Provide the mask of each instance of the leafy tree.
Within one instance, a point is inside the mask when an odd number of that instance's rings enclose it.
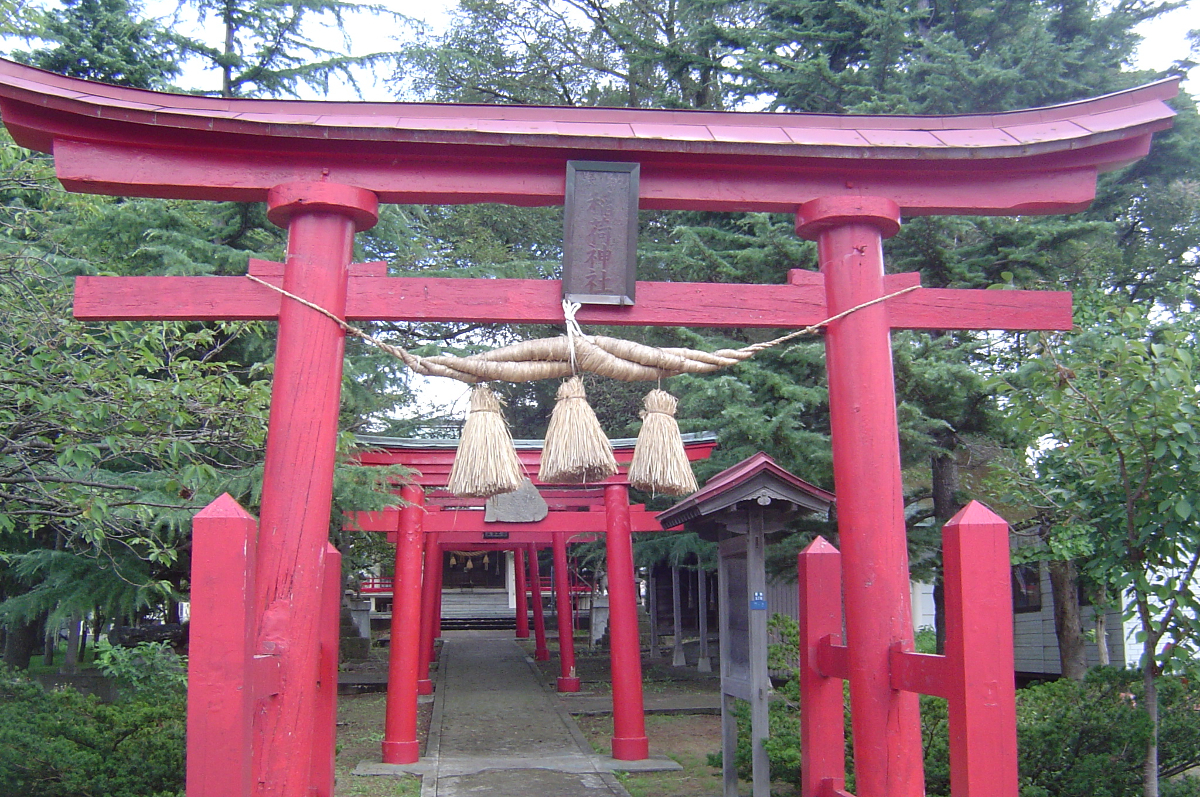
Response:
[[[153,21],[135,17],[141,8],[127,0],[63,0],[63,9],[35,11],[31,17],[36,38],[51,42],[53,46],[12,54],[19,60],[37,67],[73,77],[143,89],[165,89],[169,80],[180,73],[173,42],[170,33]]]
[[[180,0],[180,8],[190,6],[202,22],[211,17],[219,21],[224,33],[223,42],[216,46],[202,39],[177,35],[176,40],[184,52],[210,64],[221,72],[220,95],[226,97],[266,96],[271,97],[296,97],[303,87],[324,94],[328,92],[330,78],[337,76],[356,89],[356,70],[381,65],[392,58],[389,53],[376,53],[360,56],[347,55],[349,44],[343,23],[348,14],[369,13],[386,18],[393,23],[403,23],[407,19],[382,5],[363,5],[343,0]],[[337,49],[329,46],[313,32],[313,25],[330,27],[342,40],[343,48]]]
[[[1197,425],[1196,397],[1200,382],[1194,359],[1195,331],[1180,322],[1153,322],[1144,310],[1117,307],[1105,313],[1078,334],[1045,341],[1036,359],[1008,386],[1012,412],[1036,447],[1028,456],[1029,464],[1018,456],[1011,460],[1006,474],[1009,490],[1031,496],[1045,519],[1058,528],[1052,543],[1069,551],[1093,579],[1122,596],[1127,613],[1137,622],[1142,645],[1143,697],[1140,703],[1150,727],[1142,775],[1146,797],[1158,794],[1159,764],[1157,679],[1160,673],[1195,667],[1195,636],[1200,627],[1200,519],[1194,499],[1200,491],[1200,429]]]

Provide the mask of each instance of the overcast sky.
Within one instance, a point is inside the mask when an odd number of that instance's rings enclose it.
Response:
[[[1138,66],[1147,69],[1162,70],[1189,54],[1188,31],[1200,29],[1200,0],[1192,0],[1188,5],[1143,26],[1141,32],[1146,37],[1138,51]],[[411,30],[386,24],[366,13],[347,18],[347,31],[351,38],[352,54],[362,54],[395,49],[399,39],[409,38]],[[381,0],[381,4],[423,22],[434,32],[443,29],[447,22],[449,10],[457,6],[457,0],[402,0],[390,2]],[[181,82],[190,87],[215,89],[220,84],[217,71],[196,70],[186,74]],[[368,77],[360,85],[366,100],[390,101],[395,99],[393,91],[380,80],[372,84]],[[146,14],[169,18],[177,6],[175,0],[145,0]],[[334,90],[328,99],[345,100],[357,99],[349,88],[342,86]],[[209,20],[210,31],[206,38],[215,42],[223,38],[215,20]],[[1189,80],[1189,90],[1197,92],[1195,81]]]

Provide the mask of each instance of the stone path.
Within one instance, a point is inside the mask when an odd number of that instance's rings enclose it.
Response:
[[[576,724],[544,682],[525,653],[513,640],[511,631],[449,631],[444,633],[427,753],[416,765],[401,766],[362,762],[354,772],[358,775],[381,775],[409,772],[423,775],[422,797],[629,797],[613,775],[613,770],[677,769],[675,762],[656,758],[646,762],[617,762],[594,753]]]

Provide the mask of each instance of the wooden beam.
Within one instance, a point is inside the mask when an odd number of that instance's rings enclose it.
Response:
[[[379,321],[562,324],[561,283],[557,280],[477,280],[442,278],[349,277],[346,318],[351,321]],[[715,327],[719,328],[797,328],[820,322],[828,316],[823,285],[815,283],[777,285],[638,282],[636,306],[587,306],[576,315],[583,325]],[[283,297],[270,289],[240,277],[79,277],[76,281],[75,317],[81,320],[269,320],[277,318]],[[887,301],[888,319],[892,328],[973,330],[994,329],[1058,330],[1071,328],[1071,297],[1069,292],[936,289],[924,288]],[[884,287],[892,291],[911,283],[911,277],[891,274]]]
[[[535,537],[523,537],[520,541],[551,543],[553,532],[602,533],[607,529],[606,511],[572,512],[554,512],[539,522],[484,522],[484,509],[463,509],[459,510],[431,511],[424,516],[423,527],[426,533],[438,532],[443,545],[457,534],[475,535],[467,538],[482,540],[482,532],[507,532],[514,541],[517,533],[533,533]],[[365,531],[390,532],[395,530],[395,509],[379,512],[360,512],[348,513],[347,528]],[[663,531],[656,512],[646,511],[643,507],[632,507],[629,514],[634,531]]]
[[[370,157],[361,142],[344,152],[285,151],[288,141],[272,150],[172,149],[61,137],[53,143],[57,176],[69,191],[129,196],[262,202],[271,186],[290,182],[328,180],[372,190],[382,203],[419,204],[503,203],[521,206],[562,205],[565,193],[565,153],[535,149],[443,146],[405,157],[389,147],[385,156]],[[699,153],[634,153],[642,166],[639,206],[644,209],[794,213],[801,204],[821,196],[880,195],[894,200],[908,216],[944,214],[1008,215],[1075,212],[1085,209],[1094,198],[1097,168],[1069,152],[1054,152],[1062,165],[1043,164],[1033,157],[1021,161],[911,160],[898,163],[874,158],[813,158],[800,164],[781,157],[705,157]],[[1121,151],[1103,154],[1102,161],[1132,162],[1149,151],[1150,133],[1108,145]],[[617,150],[589,153],[603,160],[630,159],[633,154]]]

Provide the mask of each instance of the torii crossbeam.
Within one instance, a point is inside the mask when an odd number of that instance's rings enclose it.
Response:
[[[269,219],[288,228],[288,255],[281,282],[284,289],[347,319],[458,320],[543,323],[557,321],[559,289],[554,283],[438,281],[370,276],[350,264],[353,234],[375,223],[378,202],[558,204],[563,201],[567,160],[638,162],[641,208],[796,212],[798,233],[818,241],[821,276],[797,275],[785,286],[638,285],[635,307],[595,307],[579,314],[581,323],[798,327],[887,295],[889,286],[914,277],[884,277],[881,240],[897,231],[901,215],[1066,213],[1083,209],[1094,198],[1096,174],[1134,162],[1148,152],[1153,132],[1169,128],[1177,81],[1165,81],[1092,100],[1012,113],[921,118],[601,109],[266,101],[170,95],[92,84],[0,60],[0,115],[18,143],[54,155],[58,177],[69,190],[121,195],[267,202]],[[253,731],[252,782],[258,794],[297,797],[332,794],[329,768],[310,765],[322,737],[313,727],[320,652],[315,624],[324,574],[344,334],[331,319],[241,278],[85,278],[78,283],[77,318],[191,319],[278,318],[279,328],[256,563],[255,660],[278,662],[280,688],[259,702]],[[891,687],[889,650],[911,648],[907,561],[890,344],[890,329],[1057,329],[1071,325],[1068,295],[999,291],[919,291],[852,314],[830,325],[826,336],[858,795],[862,797],[916,797],[924,793],[915,694]],[[613,739],[616,758],[645,757],[646,738]],[[637,650],[637,629],[612,625],[612,642]],[[634,584],[609,579],[614,598],[633,600]],[[996,778],[994,794],[1015,795],[1015,759],[1011,778]],[[628,551],[628,522],[608,542]]]

